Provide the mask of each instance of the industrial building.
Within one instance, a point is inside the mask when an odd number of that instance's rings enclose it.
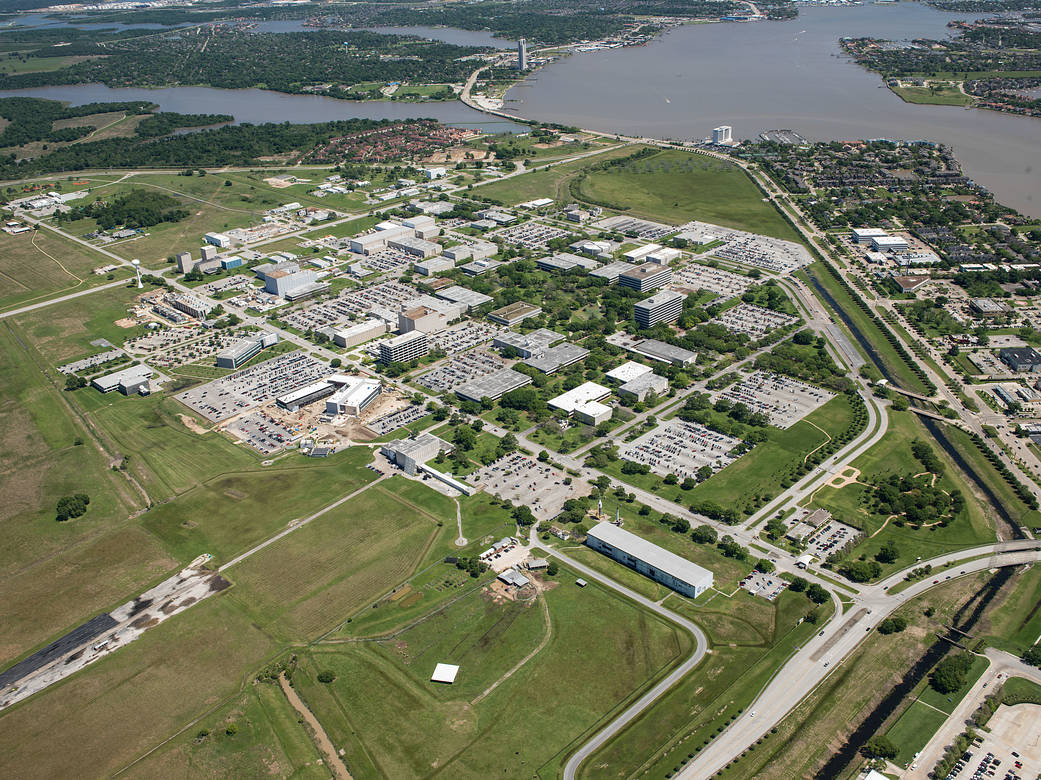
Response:
[[[430,351],[430,343],[426,333],[416,330],[379,343],[379,361],[385,364],[408,361],[421,357]]]
[[[685,293],[665,290],[634,304],[634,317],[637,324],[642,328],[649,328],[660,323],[670,323],[676,321],[680,316],[683,310],[683,302],[687,297]]]
[[[332,332],[331,338],[336,345],[343,348],[348,348],[356,346],[386,333],[388,329],[386,323],[377,319],[369,319],[346,328],[337,329]]]
[[[652,243],[647,245],[639,246],[627,251],[623,254],[623,258],[627,261],[634,264],[645,260],[648,256],[653,254],[658,251],[664,248],[658,244]]]
[[[197,264],[193,259],[191,253],[186,251],[178,253],[175,257],[177,269],[179,273],[186,274],[193,270]]]
[[[407,236],[393,239],[387,241],[387,246],[413,256],[419,257],[424,259],[432,257],[441,253],[442,249],[441,245],[424,239]]]
[[[879,228],[852,228],[850,239],[858,244],[870,244],[875,238],[884,237],[888,235],[885,231]]]
[[[589,547],[690,598],[696,598],[713,586],[713,575],[711,571],[654,544],[609,522],[600,522],[587,533],[586,543]]]
[[[336,415],[343,414],[358,416],[374,401],[378,398],[382,391],[382,383],[378,380],[365,377],[336,375],[329,381],[338,386],[331,396],[326,399],[326,413]]]
[[[518,301],[507,305],[488,314],[488,319],[497,323],[508,326],[513,326],[526,319],[538,315],[542,313],[542,308],[522,301]]]
[[[220,259],[220,266],[224,271],[243,266],[243,259],[239,256],[235,255]]]
[[[629,348],[635,353],[663,362],[667,362],[678,366],[695,364],[697,353],[658,340],[646,339]]]
[[[273,295],[284,298],[308,285],[317,282],[317,273],[312,270],[274,270],[264,274],[265,291]]]
[[[443,257],[434,257],[423,261],[415,263],[413,267],[416,272],[425,276],[431,276],[437,273],[452,270],[455,266],[454,260]]]
[[[590,425],[597,425],[610,419],[612,415],[612,408],[600,402],[611,394],[609,389],[593,382],[586,382],[550,400],[548,404],[549,408],[560,410],[580,421]]]
[[[218,253],[218,248],[213,245],[202,246],[200,250],[200,254],[202,262],[216,260]]]
[[[137,364],[113,373],[93,379],[90,385],[102,393],[106,393],[117,390],[124,395],[130,395],[142,393],[146,394],[149,386],[149,381],[153,374],[152,369],[142,364]]]
[[[645,263],[618,275],[618,284],[623,287],[634,289],[641,292],[648,292],[660,288],[669,282],[673,276],[670,268],[654,263]]]
[[[336,386],[327,379],[323,379],[303,386],[277,397],[276,404],[281,408],[294,412],[302,407],[331,395],[335,392]]]
[[[1032,373],[1041,372],[1041,353],[1031,347],[1017,347],[1000,349],[998,354],[1001,361],[1005,363],[1014,371],[1018,373]]]

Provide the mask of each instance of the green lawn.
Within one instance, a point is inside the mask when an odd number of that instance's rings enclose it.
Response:
[[[690,650],[690,638],[594,583],[578,589],[574,574],[562,568],[557,585],[543,594],[550,627],[547,632],[544,605],[498,602],[476,591],[383,642],[319,643],[305,657],[305,663],[295,677],[297,687],[336,745],[343,746],[354,778],[424,776],[435,767],[453,777],[488,777],[521,771],[526,775],[556,776],[569,752],[649,683]],[[458,663],[461,668],[455,685],[442,687],[428,681],[436,662]],[[474,700],[548,637],[547,644],[513,675],[480,701]],[[317,670],[333,670],[337,680],[326,687],[314,681]]]
[[[1018,655],[1034,645],[1041,636],[1041,567],[1036,566],[1018,570],[1013,581],[1016,597],[1004,599],[993,608],[986,637],[988,644]]]
[[[765,201],[757,186],[738,166],[700,155],[674,150],[667,150],[622,166],[591,172],[581,179],[576,195],[588,202],[631,215],[672,224],[680,224],[694,219],[795,241],[799,237],[772,205]]]
[[[903,714],[889,730],[886,735],[898,749],[898,753],[893,762],[900,766],[908,765],[917,753],[921,751],[946,720],[947,715],[917,700],[905,710]]]
[[[965,93],[955,85],[946,84],[931,87],[907,86],[890,86],[891,90],[906,102],[916,104],[924,104],[958,106],[965,106],[973,104],[973,98]]]

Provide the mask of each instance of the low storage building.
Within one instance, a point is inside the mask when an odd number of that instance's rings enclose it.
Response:
[[[609,522],[600,522],[587,533],[586,543],[589,547],[690,598],[695,598],[713,586],[713,575],[711,571],[644,539]]]

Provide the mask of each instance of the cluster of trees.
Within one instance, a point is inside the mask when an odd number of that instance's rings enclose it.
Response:
[[[930,675],[929,682],[934,689],[943,694],[953,693],[962,687],[965,683],[969,672],[973,664],[974,656],[970,653],[964,652],[948,656],[938,663]]]
[[[56,520],[62,522],[82,516],[87,510],[90,500],[89,496],[85,494],[79,493],[68,496],[64,496],[58,500],[56,510]]]
[[[959,490],[953,489],[948,493],[928,484],[929,477],[915,477],[894,474],[881,478],[876,484],[876,489],[868,497],[874,512],[883,515],[897,515],[912,523],[919,525],[928,525],[938,522],[942,525],[946,525],[964,509],[964,497]]]
[[[904,631],[907,626],[907,620],[902,616],[893,616],[885,619],[879,623],[877,630],[879,634],[887,635]]]
[[[981,453],[1009,485],[1024,504],[1032,510],[1038,509],[1038,500],[1028,488],[1016,478],[1008,468],[992,450],[986,445],[978,434],[970,433],[970,437]]]
[[[477,556],[462,556],[456,559],[455,564],[458,569],[467,572],[473,578],[477,578],[488,569],[488,565],[480,560]]]
[[[756,368],[775,372],[820,385],[838,392],[844,392],[852,388],[852,383],[838,367],[824,348],[824,344],[815,342],[813,346],[801,344],[792,339],[784,342],[758,358],[755,363]],[[805,341],[807,337],[801,336],[799,332],[800,341]]]
[[[0,118],[8,120],[9,124],[0,131],[0,147],[12,147],[40,141],[74,140],[92,131],[93,127],[85,128],[86,132],[80,133],[84,128],[68,128],[76,132],[53,131],[52,126],[56,121],[89,116],[96,114],[122,111],[132,114],[145,113],[155,107],[147,101],[134,101],[114,103],[92,103],[74,107],[67,106],[57,101],[24,97],[0,98]]]
[[[938,476],[942,476],[945,470],[944,464],[936,454],[932,448],[926,441],[916,438],[911,442],[911,450],[914,457],[922,464],[926,471],[930,472]]]
[[[465,58],[488,51],[484,48],[458,46],[409,36],[385,35],[364,31],[320,30],[296,33],[262,33],[200,28],[169,37],[131,38],[98,46],[93,53],[105,55],[55,70],[0,76],[0,88],[13,89],[58,84],[103,83],[110,86],[169,86],[195,84],[234,89],[262,86],[282,92],[298,93],[328,84],[349,86],[363,82],[457,82],[465,80],[475,65]]]
[[[135,131],[138,136],[145,138],[150,138],[168,135],[178,129],[204,127],[233,122],[234,116],[226,114],[185,114],[174,112],[162,112],[148,116],[139,123]]]
[[[850,580],[857,583],[864,582],[874,579],[881,575],[882,571],[882,567],[877,561],[859,560],[847,562],[840,567],[839,571]]]
[[[136,189],[109,200],[98,200],[91,204],[75,208],[68,213],[67,218],[71,220],[86,218],[94,219],[99,227],[106,230],[122,226],[130,228],[141,228],[153,226],[165,222],[177,222],[187,217],[189,213],[176,198],[163,192],[143,189]]]

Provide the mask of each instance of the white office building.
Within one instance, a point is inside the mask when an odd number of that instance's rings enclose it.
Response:
[[[587,533],[586,543],[589,547],[690,598],[695,598],[713,586],[713,572],[646,540],[609,522],[600,522]]]
[[[713,143],[719,145],[725,145],[733,143],[731,126],[724,125],[714,128],[712,138]]]

